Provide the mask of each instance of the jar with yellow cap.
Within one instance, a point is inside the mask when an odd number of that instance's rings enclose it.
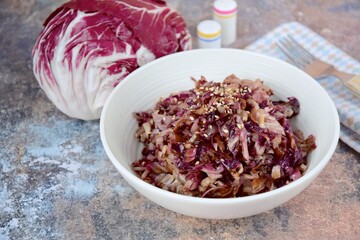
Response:
[[[197,29],[198,44],[198,48],[221,48],[221,25],[217,22],[213,20],[204,20],[198,24]]]

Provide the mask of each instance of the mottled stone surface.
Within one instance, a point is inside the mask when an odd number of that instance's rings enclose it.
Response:
[[[303,193],[276,209],[248,218],[232,220],[205,220],[188,217],[168,211],[141,196],[126,183],[109,161],[101,145],[98,121],[87,122],[70,119],[59,112],[49,101],[39,87],[32,73],[31,49],[41,29],[41,24],[50,12],[63,2],[47,0],[0,0],[0,190],[0,239],[262,239],[358,239],[360,222],[360,171],[359,167],[360,155],[340,142],[332,159],[322,173]],[[239,0],[238,39],[232,46],[242,48],[282,23],[297,20],[319,33],[357,59],[360,55],[360,2],[356,0],[301,0],[291,1]],[[191,33],[195,34],[196,23],[211,16],[211,1],[191,0],[170,1],[172,5],[177,7],[188,23]]]

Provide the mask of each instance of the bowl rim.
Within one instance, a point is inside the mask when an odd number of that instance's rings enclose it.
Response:
[[[165,197],[180,200],[178,201],[215,205],[227,204],[244,203],[276,197],[294,188],[296,188],[304,184],[310,179],[314,179],[329,162],[336,148],[339,139],[340,129],[340,123],[338,114],[335,105],[326,91],[315,79],[314,83],[319,86],[319,90],[324,92],[324,95],[329,105],[332,116],[335,123],[334,136],[331,142],[329,149],[316,166],[300,178],[287,185],[281,187],[268,192],[248,196],[229,198],[205,198],[190,196],[172,192],[162,189],[144,181],[133,173],[127,170],[117,159],[110,148],[105,133],[105,119],[112,100],[122,86],[131,80],[132,76],[140,73],[151,67],[155,64],[159,64],[172,58],[176,58],[182,55],[191,55],[203,52],[218,52],[244,54],[254,55],[257,58],[276,62],[285,65],[289,68],[296,69],[299,73],[304,74],[311,78],[312,77],[300,69],[282,60],[262,54],[242,49],[228,48],[221,48],[219,49],[195,49],[171,54],[157,59],[135,70],[125,77],[113,90],[108,97],[103,108],[100,119],[100,135],[103,146],[110,160],[126,181],[130,180],[140,185],[145,188],[147,188],[155,194],[159,194]],[[132,187],[136,189],[133,185],[128,182]]]

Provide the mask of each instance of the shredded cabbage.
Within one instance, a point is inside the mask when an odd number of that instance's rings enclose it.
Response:
[[[237,197],[251,195],[266,192],[283,186],[300,178],[306,169],[308,153],[316,148],[315,137],[311,135],[305,138],[300,130],[294,131],[290,123],[290,119],[299,113],[300,107],[298,100],[292,96],[286,101],[276,101],[272,100],[273,91],[259,80],[253,80],[240,79],[234,75],[230,75],[222,83],[216,82],[209,82],[203,77],[195,82],[195,88],[190,90],[172,94],[168,97],[159,101],[153,110],[135,113],[139,128],[135,134],[138,140],[144,143],[141,158],[133,163],[133,169],[143,180],[160,188],[185,195],[214,198]]]

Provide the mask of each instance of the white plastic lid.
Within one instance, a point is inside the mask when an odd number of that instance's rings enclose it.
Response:
[[[217,21],[211,20],[205,20],[201,22],[200,22],[197,27],[197,33],[199,37],[206,38],[213,38],[218,37],[221,33],[221,26]]]
[[[213,9],[220,14],[230,14],[236,11],[237,9],[237,5],[236,1],[232,0],[216,0],[213,5]]]

